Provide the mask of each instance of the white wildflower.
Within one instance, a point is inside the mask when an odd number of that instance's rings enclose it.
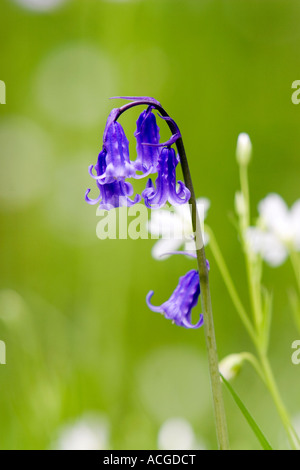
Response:
[[[290,251],[300,251],[300,199],[289,209],[284,200],[278,194],[270,194],[258,204],[259,217],[260,216],[256,227],[250,227],[246,233],[246,238],[249,248],[254,254],[258,254],[269,264],[274,267],[282,264],[288,256]]]
[[[151,214],[151,219],[146,227],[153,237],[161,237],[154,246],[152,250],[152,256],[156,259],[160,259],[163,254],[178,250],[180,247],[184,246],[184,250],[188,252],[195,252],[195,246],[194,235],[192,227],[190,208],[189,204],[186,204],[178,206],[172,207],[172,211],[168,209],[153,210]],[[210,201],[205,198],[199,198],[197,201],[197,207],[203,233],[203,223],[210,205]],[[204,232],[204,244],[208,244],[208,236]]]

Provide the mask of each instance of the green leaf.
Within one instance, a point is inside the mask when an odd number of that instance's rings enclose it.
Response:
[[[224,383],[230,392],[234,400],[247,421],[257,438],[261,445],[264,450],[273,450],[271,446],[261,430],[254,419],[249,412],[228,381],[220,374],[221,377]]]

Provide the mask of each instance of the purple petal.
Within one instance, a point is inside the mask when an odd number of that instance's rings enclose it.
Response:
[[[85,198],[86,202],[92,205],[93,205],[99,202],[101,198],[101,192],[99,195],[96,199],[90,199],[88,196],[89,192],[90,194],[91,189],[87,189],[86,193],[85,194]]]

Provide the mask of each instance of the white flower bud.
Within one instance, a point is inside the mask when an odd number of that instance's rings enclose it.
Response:
[[[245,359],[242,354],[232,354],[227,356],[223,359],[221,361],[219,364],[219,370],[223,377],[228,381],[232,380],[239,372]]]
[[[250,162],[252,151],[252,144],[249,135],[246,133],[240,133],[238,137],[236,151],[236,156],[238,163],[242,165],[246,165]]]

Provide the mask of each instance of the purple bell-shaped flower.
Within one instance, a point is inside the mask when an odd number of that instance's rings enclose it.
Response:
[[[187,203],[190,198],[190,192],[186,187],[183,182],[180,181],[176,182],[176,168],[178,161],[174,149],[169,146],[165,146],[161,151],[159,158],[157,167],[158,175],[156,181],[156,188],[155,188],[151,179],[148,180],[146,188],[142,193],[145,203],[148,208],[153,208],[155,209],[160,208],[165,205],[167,201],[174,206]],[[178,183],[178,187],[176,187]]]
[[[137,194],[133,200],[129,197],[133,195],[133,187],[129,182],[125,182],[125,177],[117,179],[110,177],[100,180],[96,178],[105,175],[107,165],[106,167],[107,152],[105,148],[99,154],[97,163],[94,167],[97,173],[97,177],[92,174],[92,165],[89,169],[90,173],[97,181],[97,186],[99,190],[99,196],[95,199],[90,199],[88,196],[90,189],[86,190],[85,199],[89,204],[96,204],[99,202],[99,207],[102,209],[109,210],[118,207],[127,206],[131,206],[137,203],[141,200],[141,196]]]
[[[203,324],[203,315],[201,314],[198,322],[194,326],[191,322],[191,311],[197,304],[200,292],[199,273],[195,270],[191,270],[184,276],[180,277],[178,285],[169,299],[160,306],[153,306],[150,301],[154,291],[150,291],[146,299],[147,304],[150,309],[155,312],[162,313],[166,319],[169,319],[178,326],[182,326],[186,328],[200,328]]]
[[[134,164],[137,170],[147,174],[156,172],[160,150],[157,146],[159,143],[160,137],[155,115],[152,112],[152,108],[150,107],[141,113],[137,121],[137,126],[135,134],[137,145],[137,158]]]

